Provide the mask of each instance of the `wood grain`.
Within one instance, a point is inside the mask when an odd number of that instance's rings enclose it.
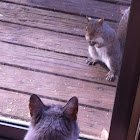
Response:
[[[59,104],[63,105],[73,96],[77,96],[79,100],[79,110],[78,119],[80,128],[80,132],[89,135],[100,136],[102,129],[105,128],[109,131],[111,116],[114,102],[117,80],[114,82],[109,82],[105,80],[106,69],[99,65],[93,66],[88,66],[85,62],[88,56],[88,45],[84,38],[85,32],[86,20],[85,16],[87,15],[92,17],[99,18],[104,17],[109,25],[116,30],[120,19],[120,4],[125,5],[129,5],[129,2],[124,0],[102,0],[104,1],[96,0],[77,0],[79,1],[71,0],[2,0],[0,3],[0,75],[0,114],[6,116],[10,116],[14,118],[17,118],[28,121],[30,119],[28,107],[28,102],[30,95],[34,93],[41,97],[41,98],[45,104]]]
[[[56,11],[58,11],[66,13],[79,15],[86,16],[90,16],[94,17],[99,18],[101,17],[112,21],[119,22],[121,16],[120,13],[120,5],[110,3],[102,2],[104,1],[86,0],[52,0],[23,0],[6,0],[4,1],[12,2],[16,3],[21,4],[32,6],[34,6],[40,8]]]
[[[5,63],[6,63],[17,66],[25,67],[30,69],[34,69],[37,71],[41,71],[45,73],[50,73],[58,75],[65,77],[69,77],[73,79],[79,79],[79,80],[92,82],[105,84],[107,85],[111,85],[115,86],[117,81],[117,80],[114,82],[108,82],[105,78],[105,76],[108,71],[108,70],[103,67],[99,65],[93,66],[88,66],[85,61],[87,60],[84,58],[76,57],[48,51],[45,51],[33,48],[27,47],[22,47],[18,45],[14,45],[6,43],[0,42],[0,48],[1,52],[0,53],[1,57],[0,58],[0,62]]]
[[[2,99],[0,102],[0,114],[3,116],[8,116],[11,118],[17,119],[21,119],[26,121],[30,121],[30,116],[28,107],[29,101],[30,96],[20,93],[3,90],[0,89],[0,99]],[[97,136],[100,136],[101,134],[102,129],[105,128],[109,131],[109,127],[111,118],[111,112],[107,112],[101,111],[91,108],[83,107],[79,105],[78,120],[81,133]],[[60,101],[56,101],[43,98],[40,99],[45,103],[43,104],[59,104],[64,105],[66,104]],[[69,100],[69,96],[68,99],[66,100]]]
[[[130,5],[132,0],[105,0],[103,1],[108,2],[121,5],[128,5],[126,6]]]
[[[18,55],[18,59],[16,59],[17,61],[21,60],[21,61],[25,59],[23,58],[28,56],[25,55],[30,52],[28,55],[30,62],[36,63],[37,62],[38,67],[37,67],[31,63],[27,65],[26,66],[34,68],[41,68],[48,62],[51,67],[55,67],[49,70],[54,71],[62,74],[63,72],[69,74],[70,74],[70,69],[74,70],[71,74],[70,76],[78,76],[77,78],[87,77],[86,80],[94,81],[98,80],[97,81],[101,83],[105,83],[111,85],[116,85],[117,79],[116,82],[109,82],[105,80],[105,75],[108,71],[106,69],[100,66],[88,66],[85,61],[86,61],[86,56],[88,56],[88,53],[87,48],[89,47],[84,47],[88,45],[87,44],[84,38],[78,37],[73,37],[73,36],[55,33],[49,31],[45,31],[37,29],[34,30],[31,28],[18,25],[11,24],[5,23],[0,22],[0,27],[1,33],[0,31],[1,40],[6,41],[8,41],[14,43],[18,43],[26,46],[22,47],[21,48],[17,46]],[[58,53],[52,53],[47,51],[47,49],[51,50],[52,51],[58,51],[56,52],[71,54],[69,55],[85,56],[84,58],[71,56],[67,55],[62,55]],[[53,59],[49,59],[46,57],[47,53],[52,55],[50,56],[55,58]],[[12,55],[9,59],[12,63],[17,64],[16,61],[12,61]],[[32,52],[30,51],[34,51],[34,53],[38,53],[35,55],[40,55],[40,56],[33,56]],[[27,46],[35,47],[37,49],[32,49]],[[3,52],[4,53],[2,54],[10,53],[9,51],[5,50],[5,53]],[[37,48],[46,49],[46,51],[40,50]],[[14,47],[10,49],[12,54],[14,48]],[[20,54],[22,54],[22,60],[20,58]],[[57,57],[62,59],[57,61]],[[20,65],[24,65],[25,64],[20,62]],[[83,73],[79,74],[79,69],[82,73],[83,70]],[[59,72],[60,68],[65,71],[60,71]],[[8,61],[5,57],[4,59],[7,60],[2,62],[4,62]],[[8,47],[12,46],[9,43]],[[41,55],[44,54],[44,59]],[[44,64],[40,67],[41,63]],[[38,59],[35,62],[34,59]],[[60,61],[63,59],[65,61]],[[58,63],[59,65],[54,65]],[[49,36],[45,36],[48,35],[49,33]],[[76,41],[79,40],[81,41]],[[1,47],[3,46],[2,44]],[[78,69],[75,68],[77,67]]]
[[[84,37],[81,37],[63,34],[62,33],[58,33],[41,29],[33,28],[15,24],[3,22],[0,22],[0,40],[5,41],[11,42],[13,43],[17,43],[22,45],[34,47],[39,49],[41,49],[39,48],[57,52],[64,53],[72,55],[82,56],[87,57],[88,55],[88,45]]]
[[[23,25],[25,25],[43,29],[48,30],[52,30],[58,32],[62,32],[68,34],[78,35],[81,36],[85,36],[85,29],[87,22],[86,18],[84,17],[77,16],[68,14],[60,13],[47,10],[40,9],[24,6],[13,4],[8,4],[4,2],[0,2],[0,14],[4,16],[0,16],[0,20],[8,22],[17,23]],[[113,28],[116,30],[117,30],[118,23],[109,22],[105,22],[108,24]]]
[[[24,92],[27,94],[29,93],[33,93],[41,95],[45,97],[51,98],[53,100],[57,100],[64,101],[73,96],[77,96],[79,98],[80,102],[84,106],[88,106],[91,108],[96,108],[99,110],[104,110],[109,111],[107,110],[112,110],[115,94],[115,88],[113,87],[96,84],[91,83],[78,80],[55,75],[53,75],[45,73],[41,73],[33,71],[25,70],[18,68],[0,65],[0,75],[1,73],[0,81],[0,85],[1,89],[2,87],[10,89],[19,91]]]

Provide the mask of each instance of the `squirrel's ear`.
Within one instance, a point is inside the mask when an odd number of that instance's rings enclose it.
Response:
[[[64,113],[68,119],[75,121],[77,120],[78,106],[78,98],[76,97],[72,97],[67,103],[64,107],[63,110]]]
[[[104,20],[103,18],[102,18],[98,20],[98,22],[101,26],[103,24]]]
[[[88,23],[91,19],[91,17],[86,16]]]

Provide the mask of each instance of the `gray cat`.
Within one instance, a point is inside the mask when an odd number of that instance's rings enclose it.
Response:
[[[26,135],[24,139],[25,140],[77,140],[79,135],[79,130],[77,122],[78,105],[78,101],[77,97],[72,97],[63,108],[61,105],[44,105],[40,98],[37,95],[33,94],[30,98],[29,108],[30,110],[31,118],[31,122],[28,133]]]

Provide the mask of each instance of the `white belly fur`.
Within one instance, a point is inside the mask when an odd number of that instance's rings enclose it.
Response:
[[[107,57],[106,48],[104,47],[100,48],[94,47],[94,48],[90,46],[89,45],[88,51],[90,55],[93,59],[101,61],[106,64],[109,69],[110,67],[110,60],[108,56]]]
[[[90,46],[89,45],[88,51],[90,55],[94,60],[95,58],[94,51],[92,47]]]

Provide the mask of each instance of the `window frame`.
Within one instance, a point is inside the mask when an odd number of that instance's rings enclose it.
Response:
[[[134,103],[136,96],[137,90],[140,74],[140,26],[140,20],[139,16],[140,10],[140,1],[138,0],[133,0],[131,5],[129,19],[127,29],[127,33],[125,45],[125,50],[123,56],[122,64],[118,83],[115,100],[112,118],[111,123],[109,138],[109,140],[127,140],[131,119]]]
[[[24,137],[28,130],[28,127],[26,126],[19,125],[6,122],[0,121],[0,138],[11,140],[23,140]]]
[[[140,48],[140,18],[136,18],[139,16],[140,10],[140,1],[138,0],[133,0],[132,3],[130,10],[130,14],[129,18],[127,34],[125,46],[125,49],[122,62],[122,65],[119,78],[114,105],[114,107],[112,117],[110,130],[109,135],[109,140],[127,140],[128,133],[132,114],[134,103],[136,97],[136,93],[139,80],[140,72],[140,62],[140,54],[139,56]],[[4,122],[0,121],[0,138],[8,139],[13,140],[22,140],[27,132],[28,128],[25,126],[18,125]]]

